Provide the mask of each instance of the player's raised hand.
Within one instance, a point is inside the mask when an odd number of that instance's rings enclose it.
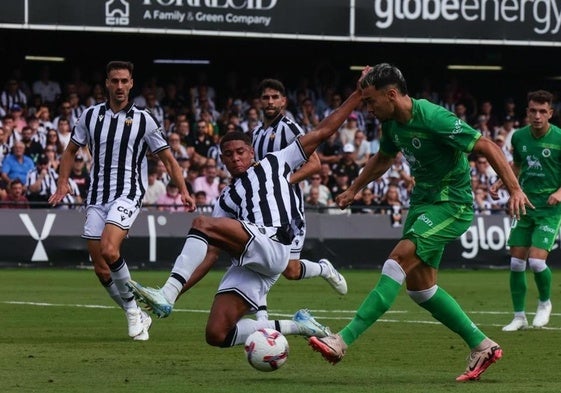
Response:
[[[361,73],[361,75],[358,81],[357,82],[357,90],[361,90],[361,86],[360,86],[362,81],[365,77],[372,69],[372,67],[367,65],[367,66],[364,67]]]

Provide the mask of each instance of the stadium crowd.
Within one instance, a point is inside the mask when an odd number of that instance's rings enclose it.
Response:
[[[28,81],[21,77],[21,71],[16,68],[0,87],[0,208],[43,208],[48,206],[47,200],[55,190],[60,156],[69,142],[73,125],[87,106],[106,101],[103,81],[94,75],[89,80],[78,76],[62,81],[52,79],[48,65]],[[163,127],[173,154],[182,168],[188,190],[195,196],[199,212],[208,213],[221,190],[229,183],[230,175],[221,163],[218,142],[225,133],[235,130],[250,131],[261,124],[260,99],[242,89],[212,86],[204,76],[190,86],[184,78],[177,77],[161,82],[157,76],[136,82],[133,100],[138,107],[147,107]],[[301,183],[308,211],[324,212],[328,214],[383,214],[388,216],[393,227],[402,225],[402,215],[409,205],[409,196],[414,183],[407,161],[400,155],[382,178],[369,184],[350,207],[342,211],[334,205],[335,197],[349,187],[371,155],[378,151],[381,125],[377,120],[368,116],[364,107],[358,106],[336,134],[317,149],[322,169]],[[508,159],[512,161],[510,141],[514,130],[526,124],[525,109],[517,107],[513,97],[507,97],[500,104],[484,99],[478,99],[456,81],[452,81],[441,91],[434,91],[427,82],[418,92],[411,94],[416,98],[425,98],[445,107],[499,145]],[[340,83],[318,85],[304,75],[294,86],[288,86],[286,116],[306,130],[310,130],[344,101],[353,86]],[[177,212],[184,211],[177,185],[171,182],[164,165],[155,158],[151,158],[148,167],[149,185],[142,204],[146,208]],[[474,204],[477,214],[491,214],[502,211],[509,196],[505,194],[498,200],[492,200],[488,189],[498,178],[484,157],[470,156]],[[58,208],[74,208],[82,204],[88,189],[91,157],[87,149],[81,149],[75,160],[70,182],[74,190]],[[556,112],[552,123],[559,124],[560,103],[557,99],[555,103]],[[519,92],[523,98],[527,92]]]

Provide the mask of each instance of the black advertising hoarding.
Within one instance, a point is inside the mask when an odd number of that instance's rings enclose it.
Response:
[[[18,210],[12,209],[0,209],[0,223],[10,223],[0,226],[0,244],[10,245],[0,248],[0,266],[26,265],[73,266],[89,264],[86,240],[80,238],[85,218],[85,212],[73,210],[43,209]],[[401,236],[402,228],[392,228],[388,216],[359,214],[348,215],[307,212],[307,235],[302,254],[303,258],[316,259],[327,257],[336,265],[348,268],[375,268],[381,266]],[[137,219],[128,238],[123,245],[123,254],[130,266],[166,268],[172,265],[183,246],[187,233],[196,214],[163,212],[155,210],[144,210]],[[504,215],[476,216],[470,227],[462,237],[448,245],[442,259],[442,268],[477,268],[481,267],[508,268],[509,264],[508,247],[506,243],[510,229],[510,218]],[[561,267],[561,251],[558,237],[547,263],[553,267]],[[225,254],[221,256],[221,267],[228,264],[228,258]]]
[[[558,0],[534,0],[530,1],[520,0],[356,0],[355,34],[359,39],[384,41],[397,40],[416,42],[455,42],[470,41],[474,43],[485,41],[491,43],[512,43],[527,44],[531,42],[547,41],[552,45],[561,45],[561,5]]]
[[[26,0],[5,0],[0,2],[0,23],[13,24],[21,24],[25,23],[25,4]]]
[[[209,33],[230,32],[242,34],[250,33],[329,36],[349,36],[349,7],[347,1],[335,0],[314,0],[298,1],[276,0],[29,0],[29,25],[55,25],[63,28],[84,26],[113,29],[154,29],[176,33],[193,33],[200,30]]]

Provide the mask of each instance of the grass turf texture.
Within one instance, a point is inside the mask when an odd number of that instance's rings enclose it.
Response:
[[[561,392],[559,374],[561,359],[561,289],[559,271],[553,271],[553,314],[548,328],[506,333],[500,327],[512,320],[507,271],[440,271],[440,284],[457,299],[473,320],[492,338],[502,345],[505,357],[487,371],[479,382],[459,383],[453,379],[465,369],[468,350],[461,339],[433,320],[431,316],[408,298],[403,289],[391,310],[350,348],[344,360],[336,366],[330,365],[308,347],[304,338],[287,336],[291,349],[289,359],[283,368],[272,373],[260,373],[246,363],[242,346],[224,349],[209,347],[204,340],[204,331],[209,308],[222,273],[214,270],[195,288],[176,303],[176,309],[168,319],[154,320],[148,342],[135,342],[127,336],[125,315],[111,302],[92,271],[23,269],[17,270],[0,270],[0,383],[2,392],[167,392],[296,392],[431,392],[525,392]],[[344,326],[379,276],[379,271],[344,271],[349,285],[349,295],[340,298],[322,278],[293,283],[281,278],[268,297],[271,318],[290,318],[298,308],[309,307],[319,321],[328,325],[335,331]],[[146,285],[162,285],[168,274],[163,271],[133,271],[133,278]],[[531,323],[537,300],[532,275],[528,274],[528,312]]]

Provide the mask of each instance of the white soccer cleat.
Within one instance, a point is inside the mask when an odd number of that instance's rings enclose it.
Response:
[[[541,328],[549,323],[550,315],[552,310],[552,306],[551,301],[542,302],[540,301],[537,309],[536,314],[533,320],[532,325],[537,328]]]
[[[334,334],[322,338],[312,337],[309,340],[309,344],[314,351],[320,352],[324,359],[333,364],[335,364],[342,360],[346,353],[347,345],[339,334]]]
[[[315,320],[308,310],[304,309],[301,309],[294,314],[293,319],[297,326],[300,334],[307,337],[310,337],[314,336],[319,337],[323,337],[327,336],[332,333],[329,328],[320,324],[320,323]]]
[[[142,320],[142,310],[138,307],[131,309],[125,311],[128,324],[128,335],[133,338],[141,333],[144,327]]]
[[[338,272],[328,259],[322,258],[317,262],[321,264],[324,271],[328,271],[326,276],[322,276],[339,294],[343,295],[347,294],[348,290],[346,281],[344,277]]]
[[[507,325],[502,328],[502,331],[510,332],[515,331],[526,329],[529,327],[527,319],[525,316],[515,316],[511,322]]]
[[[142,286],[140,283],[130,280],[127,284],[133,293],[135,298],[146,305],[152,312],[160,318],[164,318],[170,315],[173,309],[173,304],[171,303],[165,298],[161,289],[146,287]]]
[[[151,326],[152,322],[151,318],[146,312],[142,311],[141,312],[142,321],[143,325],[143,329],[141,333],[133,338],[133,340],[138,341],[147,341],[149,338],[149,330]]]
[[[463,382],[468,381],[479,380],[481,375],[489,366],[502,358],[503,352],[501,348],[498,344],[493,342],[488,348],[480,351],[472,351],[468,358],[468,364],[465,372],[456,378],[456,381]]]

